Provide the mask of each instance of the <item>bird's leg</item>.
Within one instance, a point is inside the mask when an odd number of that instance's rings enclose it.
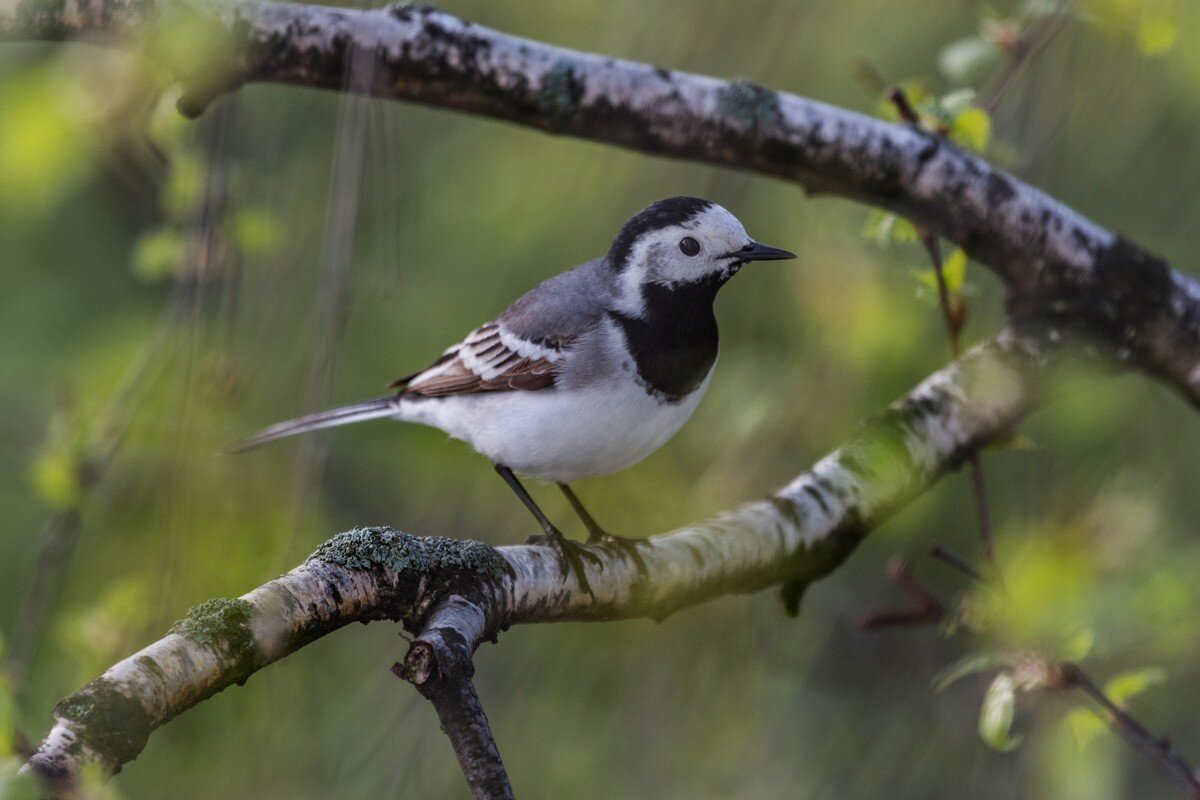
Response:
[[[534,516],[544,531],[544,537],[531,537],[530,543],[539,543],[542,539],[557,552],[564,572],[564,582],[566,574],[573,571],[583,591],[595,598],[584,572],[583,558],[589,558],[599,564],[600,559],[577,543],[567,540],[563,535],[547,518],[509,467],[497,463],[494,468]]]
[[[644,540],[625,538],[608,533],[598,524],[586,509],[570,487],[565,483],[559,482],[558,485],[570,504],[589,532],[588,542],[611,546],[630,556],[641,574],[645,575],[647,571],[646,566],[637,548],[644,544]]]

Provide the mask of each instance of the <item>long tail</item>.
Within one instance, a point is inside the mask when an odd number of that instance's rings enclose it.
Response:
[[[316,413],[275,424],[233,444],[226,449],[226,453],[240,453],[279,439],[315,430],[390,416],[396,412],[396,396],[394,394]]]

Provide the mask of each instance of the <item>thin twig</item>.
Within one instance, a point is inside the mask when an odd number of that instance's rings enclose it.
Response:
[[[1014,79],[1033,56],[1045,47],[1050,42],[1072,17],[1073,3],[1068,3],[1066,8],[1060,12],[1046,15],[1040,19],[1026,35],[1019,38],[1009,49],[1010,57],[1004,68],[991,84],[982,92],[975,104],[990,115]]]
[[[1127,711],[1112,700],[1102,690],[1082,669],[1078,664],[1068,662],[1052,665],[1049,669],[1055,675],[1052,684],[1056,688],[1077,688],[1104,709],[1110,727],[1135,749],[1157,762],[1185,789],[1188,800],[1200,800],[1200,774],[1173,747],[1168,738],[1156,736]]]
[[[956,570],[977,581],[984,582],[985,580],[982,574],[971,565],[967,560],[939,544],[934,544],[929,551],[929,555],[942,561]]]
[[[892,85],[885,90],[886,99],[893,104],[902,120],[915,129],[921,129],[922,125],[919,117],[909,101],[902,87]]]
[[[921,231],[921,239],[932,264],[938,288],[939,304],[948,335],[952,358],[958,358],[961,353],[961,333],[965,318],[965,306],[960,298],[953,302],[945,279],[940,245],[937,237],[928,232]],[[979,529],[983,559],[992,573],[996,573],[991,519],[982,466],[978,453],[972,452],[968,458],[971,488]]]
[[[976,453],[972,453],[968,458],[968,465],[972,490],[972,494],[977,514],[981,543],[981,550],[985,562],[992,571],[999,577],[994,554],[992,526],[989,505],[980,456]]]
[[[888,576],[899,590],[908,597],[914,607],[913,609],[876,611],[862,616],[857,621],[857,627],[862,630],[875,630],[888,627],[925,625],[939,622],[945,617],[945,611],[941,603],[934,595],[915,579],[906,561],[899,557],[892,560],[888,568]]]
[[[965,318],[965,312],[961,304],[953,304],[944,274],[943,261],[939,240],[929,232],[921,231],[921,240],[931,261],[936,281],[940,308],[946,328],[952,358],[957,358],[961,351],[961,333]]]

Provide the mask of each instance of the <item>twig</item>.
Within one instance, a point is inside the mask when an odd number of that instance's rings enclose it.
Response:
[[[993,544],[993,536],[989,505],[982,468],[981,460],[978,453],[973,453],[968,456],[968,465],[972,490],[972,494],[977,514],[981,543],[981,551],[985,562],[993,573],[999,578],[999,574],[995,560]]]
[[[1030,58],[1046,46],[1072,17],[1071,9],[1067,8],[1061,12],[1046,15],[1025,35],[1012,44],[1009,50],[1010,57],[1003,70],[979,97],[975,104],[990,115],[1013,80]]]
[[[977,581],[984,582],[986,578],[965,559],[939,544],[934,544],[929,551],[929,555],[942,561],[958,571]]]
[[[945,616],[944,608],[938,599],[913,577],[906,561],[902,558],[894,558],[888,568],[888,575],[896,587],[909,598],[915,608],[911,610],[893,610],[873,612],[860,617],[856,626],[862,630],[875,630],[888,627],[925,625],[940,622]]]
[[[473,797],[477,800],[513,800],[514,795],[480,700],[471,680],[474,673],[472,658],[474,650],[487,627],[483,609],[460,596],[453,596],[432,614],[423,631],[411,644],[405,660],[392,666],[392,672],[415,686],[420,694],[434,705],[443,731],[450,740]],[[468,641],[469,632],[475,632],[475,641]]]
[[[919,130],[923,128],[919,117],[909,101],[906,94],[901,87],[893,85],[884,90],[886,99],[893,104],[902,120],[915,129]]]
[[[920,237],[932,264],[938,289],[939,305],[947,331],[952,358],[958,358],[961,353],[961,334],[966,316],[966,306],[960,296],[953,302],[944,276],[943,263],[939,241],[936,235],[918,226]],[[971,489],[979,528],[983,558],[991,571],[996,572],[994,555],[992,526],[981,462],[977,453],[973,452],[968,458]],[[902,88],[893,85],[886,92],[887,99],[894,104],[901,117],[918,131],[923,129],[920,121]]]
[[[921,241],[931,261],[936,281],[940,308],[946,328],[952,358],[958,358],[961,350],[961,333],[965,320],[965,308],[961,302],[953,303],[948,286],[945,279],[940,244],[937,237],[925,231],[921,231]]]
[[[1185,789],[1189,800],[1200,800],[1200,774],[1173,747],[1168,738],[1156,736],[1126,710],[1111,700],[1093,680],[1076,663],[1066,662],[1049,666],[1050,684],[1053,688],[1077,688],[1105,710],[1110,727],[1135,749],[1157,762]]]
[[[958,358],[961,353],[961,333],[965,319],[965,306],[960,297],[953,303],[945,278],[940,245],[937,236],[922,230],[921,239],[932,264],[938,288],[939,304],[948,335],[952,358]],[[978,453],[973,452],[968,456],[971,490],[979,528],[982,555],[990,571],[996,573],[991,519],[981,461]]]

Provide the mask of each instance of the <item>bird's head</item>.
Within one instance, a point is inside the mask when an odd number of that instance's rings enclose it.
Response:
[[[760,244],[750,238],[741,222],[727,210],[718,204],[692,197],[675,197],[656,202],[627,221],[618,233],[606,258],[609,265],[618,275],[622,295],[631,301],[640,296],[643,286],[653,283],[668,289],[682,289],[691,286],[708,286],[715,291],[749,262],[795,258],[794,253]]]

